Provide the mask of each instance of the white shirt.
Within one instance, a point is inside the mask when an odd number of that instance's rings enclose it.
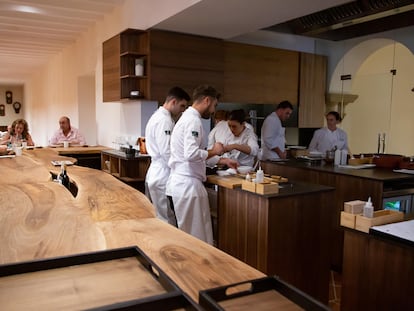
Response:
[[[208,149],[211,149],[216,142],[219,142],[224,144],[232,134],[228,125],[228,122],[225,120],[220,120],[210,132],[208,136]]]
[[[317,151],[323,153],[323,154],[335,148],[335,146],[340,150],[348,150],[347,136],[346,132],[339,128],[333,131],[330,130],[326,127],[324,127],[315,131],[312,139],[309,146],[309,151]]]
[[[232,144],[248,145],[251,150],[249,154],[247,154],[235,149],[222,155],[222,157],[230,158],[238,161],[239,164],[245,166],[253,166],[254,164],[255,157],[258,153],[259,148],[257,135],[255,133],[252,127],[246,125],[245,129],[241,132],[239,136],[235,136],[231,131],[226,121],[226,128],[223,127],[216,131],[217,142],[221,142],[224,146]],[[208,166],[214,166],[219,161],[220,157],[218,156],[214,156],[208,160]],[[208,148],[211,149],[214,144],[214,141],[210,146],[210,141]],[[216,126],[220,124],[218,123]]]
[[[148,153],[151,157],[151,166],[153,163],[157,163],[168,168],[168,161],[170,157],[170,144],[171,134],[175,123],[172,118],[170,112],[162,106],[151,116],[146,126],[145,132],[146,138],[146,148]]]
[[[206,164],[205,162],[208,156],[208,152],[205,148],[204,143],[204,132],[200,113],[192,107],[189,107],[182,115],[181,117],[174,127],[171,137],[171,154],[168,164],[171,169],[171,174],[176,174],[196,178],[202,181],[206,181]]]
[[[285,147],[285,129],[286,128],[282,127],[281,121],[277,115],[276,112],[272,112],[271,114],[267,116],[263,123],[261,131],[262,160],[273,159],[278,159],[279,157],[277,153],[271,149],[278,147],[284,153]]]

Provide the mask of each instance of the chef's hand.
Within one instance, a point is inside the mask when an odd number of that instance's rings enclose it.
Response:
[[[237,169],[237,168],[239,165],[239,163],[235,160],[228,158],[221,158],[218,163],[219,164],[225,165],[230,168]]]
[[[225,152],[224,147],[222,143],[217,142],[213,145],[212,149],[208,150],[208,158],[216,155],[220,156]]]

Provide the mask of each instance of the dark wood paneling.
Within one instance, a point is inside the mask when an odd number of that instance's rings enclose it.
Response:
[[[371,236],[370,235],[352,230],[345,230],[344,253],[344,261],[342,279],[342,286],[341,309],[345,311],[362,310],[414,310],[414,301],[412,297],[414,280],[414,248]]]
[[[115,101],[120,99],[120,34],[103,43],[103,102],[111,101]]]
[[[330,205],[332,210],[329,210],[330,224],[331,265],[333,269],[341,271],[342,267],[343,245],[343,230],[340,224],[340,213],[343,209],[343,202],[355,200],[367,200],[370,196],[374,204],[375,209],[381,209],[382,200],[383,182],[381,181],[350,176],[324,171],[312,170],[308,168],[279,164],[268,162],[262,162],[261,165],[263,170],[268,174],[284,176],[291,180],[307,182],[317,184],[335,187],[335,191],[334,198]]]
[[[223,101],[243,103],[255,103],[276,104],[283,100],[289,100],[292,104],[296,105],[298,101],[299,61],[299,54],[298,52],[231,42],[224,42],[225,57],[224,66],[224,96]]]
[[[169,89],[174,86],[179,86],[185,89],[190,95],[195,87],[201,84],[209,84],[216,88],[219,92],[223,93],[223,64],[224,60],[223,41],[218,39],[164,31],[152,30],[150,34],[151,74],[151,95],[153,100],[163,101]]]

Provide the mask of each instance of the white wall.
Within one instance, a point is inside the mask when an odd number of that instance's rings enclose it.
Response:
[[[40,145],[46,145],[51,136],[58,127],[58,120],[60,116],[65,115],[69,116],[73,125],[80,128],[92,143],[110,146],[118,135],[141,136],[142,126],[151,111],[155,110],[156,104],[138,101],[132,101],[128,103],[103,103],[102,96],[102,42],[128,28],[145,29],[199,1],[191,0],[172,0],[167,2],[160,0],[126,0],[121,8],[116,9],[82,35],[75,43],[51,59],[48,64],[26,80],[24,85],[25,101],[28,108],[25,116],[31,126],[31,131],[35,141]],[[90,95],[79,84],[82,78],[94,76],[95,89],[94,106],[83,107],[85,102],[89,103]],[[144,117],[140,119],[142,111]],[[145,104],[144,110],[140,107]]]

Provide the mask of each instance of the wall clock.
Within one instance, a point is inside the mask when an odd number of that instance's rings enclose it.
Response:
[[[6,103],[8,104],[12,104],[13,98],[12,93],[11,91],[7,91],[5,92],[6,98]]]
[[[15,111],[15,113],[19,113],[20,112],[21,104],[21,103],[17,101],[13,103],[13,107]]]

